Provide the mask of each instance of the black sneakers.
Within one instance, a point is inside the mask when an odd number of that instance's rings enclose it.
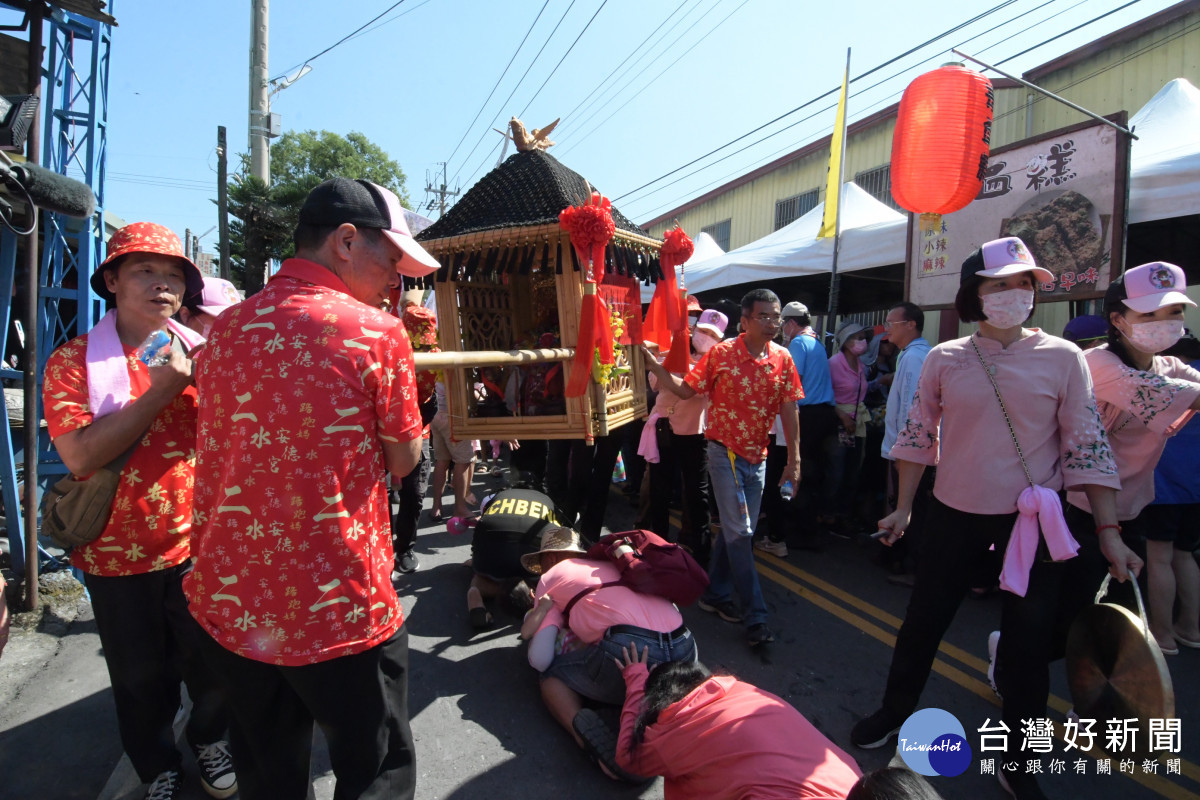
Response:
[[[774,635],[770,628],[764,623],[758,623],[749,627],[747,631],[747,643],[751,648],[770,643],[775,641]]]
[[[222,740],[210,744],[192,747],[200,773],[202,787],[211,796],[220,800],[230,797],[237,792],[237,781],[227,742]]]
[[[701,599],[697,604],[701,610],[718,615],[723,620],[733,623],[740,623],[744,619],[738,606],[731,600],[711,604]]]
[[[851,731],[851,743],[862,749],[875,749],[885,746],[891,738],[897,735],[905,718],[894,714],[886,709],[881,709],[870,716],[858,722]]]
[[[178,800],[181,789],[181,777],[179,772],[175,770],[161,772],[149,786],[145,795],[145,800]]]

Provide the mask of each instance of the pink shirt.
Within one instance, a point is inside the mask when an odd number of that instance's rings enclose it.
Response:
[[[570,611],[570,628],[585,644],[592,644],[600,640],[609,627],[620,624],[637,626],[653,631],[668,633],[680,627],[683,622],[681,614],[671,602],[661,597],[639,593],[625,586],[610,586],[591,592],[580,600]],[[548,594],[555,602],[539,629],[552,625],[562,628],[564,624],[563,610],[576,594],[588,587],[619,580],[621,574],[612,562],[575,558],[571,558],[558,563],[542,575],[535,593],[535,601]]]
[[[708,402],[708,395],[698,394],[686,399],[682,399],[668,388],[659,386],[656,376],[649,374],[650,387],[658,392],[653,412],[669,420],[673,432],[678,435],[695,435],[703,433]]]
[[[622,768],[639,775],[664,775],[666,800],[768,800],[778,798],[844,798],[861,774],[854,760],[825,737],[800,712],[779,697],[730,676],[712,676],[681,700],[663,710],[655,723],[648,726],[642,742],[631,751],[633,729],[642,704],[648,670],[641,663],[625,670],[626,692],[616,759]]]
[[[829,358],[829,365],[834,394],[835,402],[839,404],[849,404],[856,405],[862,402],[867,392],[867,384],[866,369],[860,359],[857,372],[851,367],[844,353],[840,351]]]
[[[1103,344],[1084,353],[1090,371],[1099,410],[1114,451],[1122,488],[1116,498],[1118,520],[1134,519],[1154,498],[1154,469],[1166,444],[1167,437],[1174,435],[1192,416],[1191,406],[1200,396],[1200,373],[1175,357],[1154,356],[1151,371],[1141,371],[1127,366]],[[1090,512],[1090,505],[1082,492],[1069,492],[1067,502]]]
[[[1003,514],[1015,512],[1018,495],[1029,485],[991,383],[971,344],[972,337],[994,373],[1035,484],[1054,490],[1092,484],[1120,488],[1116,464],[1093,398],[1090,376],[1081,351],[1071,343],[1035,329],[1005,349],[996,340],[975,336],[945,342],[932,349],[927,357],[907,420],[890,452],[891,458],[938,466],[934,495],[946,505],[968,513]]]

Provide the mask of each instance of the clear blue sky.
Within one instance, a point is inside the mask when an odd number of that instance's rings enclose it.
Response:
[[[312,62],[312,72],[273,98],[272,110],[282,114],[283,128],[363,132],[403,166],[414,205],[422,205],[426,176],[448,159],[451,183],[467,188],[496,163],[500,136],[489,131],[518,114],[532,129],[563,115],[551,153],[589,179],[633,219],[641,222],[832,130],[833,113],[823,100],[697,165],[701,166],[816,112],[812,118],[669,187],[621,196],[837,86],[848,46],[853,49],[852,77],[986,11],[1003,8],[852,86],[851,121],[896,101],[909,79],[946,61],[955,44],[993,64],[1127,3],[1123,0],[914,0],[848,0],[821,4],[799,0],[659,0],[550,0],[530,30],[545,0],[406,0],[371,29]],[[111,8],[118,21],[112,45],[107,209],[128,221],[151,220],[201,235],[216,224],[216,126],[227,126],[231,155],[246,151],[250,0],[113,0]],[[270,75],[295,67],[391,6],[395,0],[274,0],[270,4]],[[1143,0],[1004,65],[1018,73],[1173,4],[1167,0]],[[579,103],[665,20],[669,20],[653,38],[588,103]],[[528,30],[529,36],[486,107],[484,101]],[[553,69],[595,13],[595,18],[554,73]],[[202,240],[205,251],[217,250],[215,231]],[[853,92],[902,72],[854,98]]]

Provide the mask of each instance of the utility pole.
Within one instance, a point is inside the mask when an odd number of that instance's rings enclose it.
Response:
[[[447,188],[447,175],[446,170],[447,166],[446,162],[440,162],[443,168],[442,180],[439,186],[435,188],[427,178],[426,192],[438,196],[436,201],[439,211],[439,218],[446,212],[446,197],[454,197],[460,194],[460,190],[449,191]]]
[[[252,0],[251,40],[249,86],[249,130],[250,174],[269,185],[269,142],[268,137],[270,125],[269,113],[268,56],[268,26],[269,0]]]
[[[194,261],[191,250],[193,237],[190,228],[185,228],[185,233],[182,241],[184,257]]]
[[[226,281],[231,279],[228,216],[226,127],[218,125],[217,132],[218,180],[219,276]]]

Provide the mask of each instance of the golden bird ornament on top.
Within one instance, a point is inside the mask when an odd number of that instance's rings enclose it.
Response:
[[[510,121],[510,126],[514,143],[518,152],[524,152],[547,149],[556,143],[547,137],[561,119],[559,118],[543,128],[527,131],[522,121],[514,116]]]

